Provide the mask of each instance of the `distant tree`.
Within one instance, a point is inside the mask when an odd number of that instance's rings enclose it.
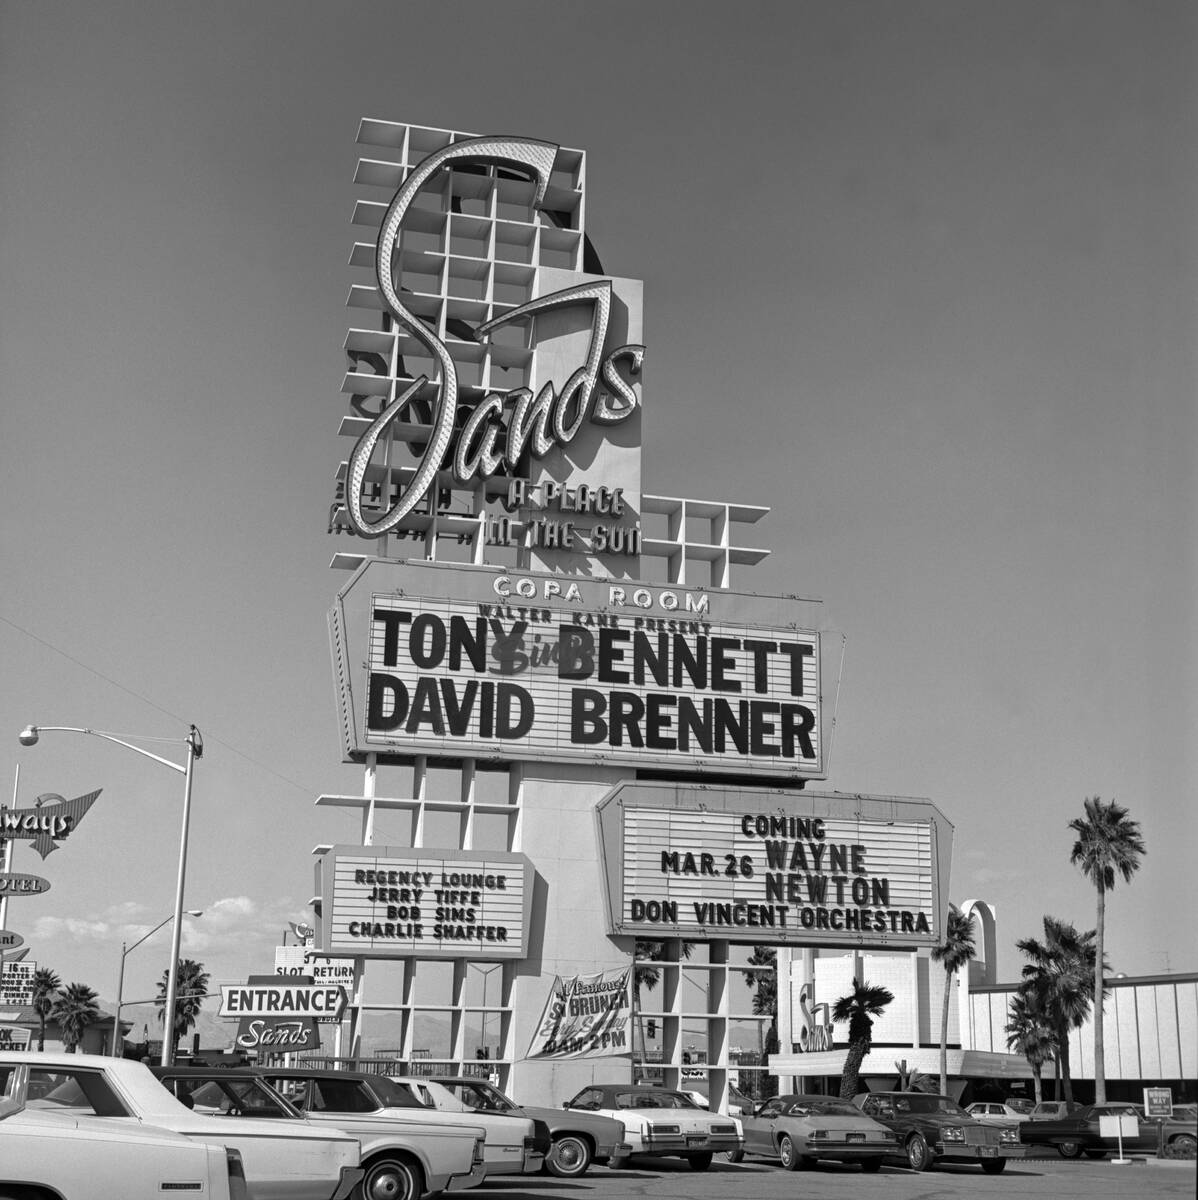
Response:
[[[1094,930],[1081,933],[1069,923],[1047,915],[1043,919],[1045,940],[1023,939],[1016,944],[1029,960],[1023,968],[1021,990],[1031,996],[1051,1027],[1066,1101],[1072,1103],[1073,1099],[1070,1065],[1069,1031],[1082,1026],[1089,1017],[1095,989],[1096,935]]]
[[[1044,1064],[1055,1057],[1055,1039],[1052,1025],[1040,1007],[1034,989],[1021,989],[1012,996],[1009,1007],[1009,1020],[1005,1027],[1008,1048],[1024,1055],[1032,1071],[1034,1084],[1034,1098],[1038,1105],[1042,1100],[1042,1069]]]
[[[1078,835],[1071,852],[1071,860],[1095,886],[1097,894],[1095,976],[1093,986],[1095,996],[1100,997],[1104,994],[1104,968],[1105,894],[1115,886],[1117,873],[1129,884],[1146,850],[1138,822],[1130,819],[1127,810],[1113,801],[1104,804],[1099,797],[1084,799],[1084,816],[1071,820],[1068,827]],[[1106,1103],[1103,1005],[1100,998],[1095,1004],[1093,1023],[1094,1039],[1095,1099],[1098,1104]]]
[[[209,976],[202,964],[189,959],[179,959],[176,971],[176,985],[175,1008],[171,1046],[176,1048],[178,1043],[196,1023],[209,987]],[[163,1024],[165,1038],[165,1006],[169,972],[164,972],[158,984],[159,993],[155,1003],[159,1010],[159,1023]]]
[[[973,936],[973,921],[955,905],[950,904],[944,932],[944,942],[931,950],[931,957],[944,965],[945,977],[940,1037],[939,1080],[940,1095],[947,1095],[947,1049],[950,1006],[951,985],[954,974],[972,960],[976,952]]]
[[[849,1023],[849,1048],[842,1074],[840,1093],[841,1099],[851,1099],[858,1091],[860,1067],[872,1044],[873,1017],[880,1016],[895,997],[889,990],[880,986],[872,986],[853,977],[853,991],[835,1001],[832,1012],[833,1021]]]
[[[97,993],[87,985],[79,983],[71,983],[60,991],[51,1009],[50,1016],[59,1025],[65,1050],[69,1053],[77,1053],[77,1048],[87,1028],[96,1023],[100,1016]]]
[[[32,1006],[39,1018],[39,1030],[38,1051],[44,1053],[46,1024],[62,985],[59,977],[52,969],[43,967],[35,970],[32,983]]]
[[[747,961],[750,968],[742,971],[746,984],[753,989],[752,1010],[755,1016],[770,1017],[769,1027],[758,1024],[758,1051],[763,1055],[769,1031],[776,1028],[778,999],[777,988],[777,955],[775,947],[754,945]]]

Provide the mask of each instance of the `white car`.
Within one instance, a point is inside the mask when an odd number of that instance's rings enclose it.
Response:
[[[137,1124],[120,1128],[108,1119],[75,1116],[67,1112],[27,1110],[28,1070],[21,1068],[8,1072],[8,1093],[0,1102],[0,1195],[86,1197],[90,1200],[158,1200],[169,1192],[193,1193],[211,1200],[247,1200],[248,1194],[239,1152],[220,1145],[194,1141],[170,1131]]]
[[[471,1109],[447,1088],[426,1078],[407,1076],[388,1076],[390,1081],[407,1092],[423,1107],[436,1111],[442,1120],[482,1126],[487,1131],[484,1151],[486,1176],[538,1172],[544,1163],[545,1150],[537,1148],[537,1130],[534,1121],[527,1117]]]
[[[372,1096],[359,1087],[354,1073],[316,1069],[232,1068],[178,1066],[152,1068],[163,1087],[198,1113],[221,1114],[219,1119],[260,1123],[256,1118],[268,1117],[276,1123],[323,1128],[332,1125],[358,1139],[364,1176],[360,1192],[354,1192],[354,1200],[417,1200],[426,1193],[457,1190],[477,1185],[484,1178],[484,1130],[477,1124],[451,1124],[422,1109],[419,1120],[402,1120],[380,1116],[373,1108]],[[289,1101],[288,1096],[300,1101],[308,1115]]]
[[[142,1062],[98,1056],[24,1051],[0,1053],[0,1090],[25,1077],[24,1103],[27,1114],[47,1113],[96,1121],[96,1127],[125,1131],[138,1128],[130,1119],[154,1130],[169,1130],[197,1142],[206,1142],[237,1151],[242,1161],[250,1200],[344,1200],[361,1179],[359,1141],[336,1129],[317,1129],[305,1123],[258,1120],[231,1122],[224,1118],[197,1114],[170,1095]],[[67,1200],[100,1200],[94,1193],[77,1192]]]
[[[975,1119],[990,1124],[1006,1125],[1023,1122],[1030,1119],[1029,1115],[1018,1110],[1005,1103],[993,1102],[975,1102],[966,1107],[966,1112]]]
[[[567,1108],[594,1112],[621,1120],[625,1128],[625,1139],[632,1147],[632,1154],[684,1157],[693,1170],[707,1170],[715,1153],[725,1152],[734,1154],[743,1149],[742,1128],[738,1119],[709,1111],[696,1105],[687,1093],[648,1085],[596,1084],[585,1088],[566,1104]]]

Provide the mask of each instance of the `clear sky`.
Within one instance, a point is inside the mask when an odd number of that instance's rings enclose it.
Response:
[[[709,3],[22,3],[0,2],[0,377],[3,381],[0,780],[20,771],[20,800],[105,788],[77,835],[44,862],[22,844],[13,867],[52,879],[46,896],[12,900],[8,920],[47,966],[114,996],[120,949],[172,911],[181,777],[95,739],[49,733],[35,750],[16,744],[27,722],[181,737],[195,721],[208,744],[197,774],[187,906],[204,909],[183,943],[221,981],[273,968],[272,948],[312,895],[312,845],[355,839],[357,821],[312,804],[321,792],[361,791],[360,771],[340,764],[325,616],[343,576],[327,568],[338,542],[324,532],[338,461],[349,269],[356,125],[363,115],[475,132],[527,134],[588,151],[588,229],[609,272],[645,280],[644,487],[653,492],[771,506],[753,538],[774,552],[739,588],[819,596],[848,647],[827,787],[931,798],[956,827],[951,898],[987,898],[999,912],[999,979],[1018,975],[1017,939],[1038,933],[1045,912],[1091,927],[1094,891],[1069,864],[1069,822],[1089,794],[1119,800],[1142,823],[1149,854],[1136,881],[1110,898],[1107,948],[1115,971],[1198,970],[1195,810],[1195,173],[1198,12],[1173,2]],[[130,955],[126,996],[151,996],[168,954],[167,931]]]

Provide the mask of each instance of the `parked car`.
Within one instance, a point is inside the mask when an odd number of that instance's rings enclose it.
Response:
[[[684,1093],[646,1085],[594,1084],[585,1088],[566,1104],[566,1109],[595,1112],[621,1121],[625,1129],[625,1141],[632,1146],[631,1154],[684,1157],[693,1170],[706,1170],[717,1152],[732,1152],[744,1148],[741,1128],[737,1119],[714,1114],[698,1106]]]
[[[787,1095],[766,1100],[750,1115],[741,1118],[744,1140],[744,1151],[735,1151],[728,1157],[736,1163],[746,1154],[762,1155],[777,1160],[788,1170],[813,1167],[821,1159],[845,1163],[858,1162],[866,1173],[878,1172],[885,1156],[898,1154],[897,1135],[847,1102],[827,1096]]]
[[[471,1110],[438,1085],[422,1086],[426,1081],[415,1077],[398,1076],[383,1078],[390,1090],[387,1096],[380,1093],[380,1100],[392,1095],[392,1104],[401,1092],[407,1104],[413,1104],[426,1111],[436,1112],[439,1119],[451,1122],[481,1126],[486,1131],[485,1156],[485,1169],[487,1177],[540,1171],[550,1148],[547,1128],[539,1129],[533,1119],[522,1114],[505,1113],[497,1110]]]
[[[486,1080],[464,1076],[435,1076],[428,1080],[411,1079],[412,1084],[430,1084],[429,1100],[439,1108],[437,1088],[443,1089],[469,1110],[479,1113],[490,1111],[524,1116],[546,1123],[551,1143],[544,1164],[544,1171],[559,1177],[581,1177],[592,1163],[604,1165],[614,1159],[626,1158],[631,1152],[631,1145],[624,1140],[624,1126],[622,1122],[594,1113],[536,1106],[518,1105]]]
[[[0,1091],[6,1087],[12,1073],[23,1067],[28,1073],[26,1108],[31,1112],[54,1112],[74,1117],[96,1118],[115,1129],[128,1130],[131,1117],[147,1126],[169,1130],[193,1140],[215,1143],[240,1154],[251,1200],[343,1200],[361,1179],[359,1141],[336,1128],[314,1128],[306,1123],[257,1120],[237,1122],[192,1111],[169,1094],[141,1062],[100,1056],[21,1051],[0,1053]]]
[[[171,1131],[138,1124],[117,1125],[110,1119],[74,1115],[71,1111],[28,1110],[28,1070],[20,1068],[8,1071],[8,1092],[0,1102],[0,1192],[6,1195],[86,1197],[102,1200],[160,1200],[164,1193],[182,1190],[199,1194],[211,1200],[247,1200],[248,1194],[240,1152],[223,1145],[196,1141]]]
[[[300,1111],[271,1081],[276,1071],[253,1068],[230,1069],[178,1066],[152,1069],[164,1089],[194,1106],[194,1111],[222,1120],[267,1119],[280,1126],[298,1124],[323,1129],[333,1125],[358,1139],[358,1160],[363,1172],[362,1191],[353,1200],[417,1200],[428,1192],[473,1187],[483,1179],[483,1130],[477,1126],[463,1127],[436,1120],[435,1116],[405,1121],[384,1117],[364,1106],[375,1103],[372,1097],[361,1096],[361,1108],[353,1109],[352,1090],[344,1111],[333,1114],[323,1111]],[[311,1088],[306,1073],[288,1073],[287,1092],[310,1096],[318,1106],[341,1094],[337,1082]],[[313,1071],[312,1076],[333,1075],[335,1082],[347,1073]]]
[[[757,1102],[733,1084],[729,1084],[727,1114],[736,1117],[741,1117],[752,1112]],[[683,1089],[700,1107],[710,1109],[709,1092],[705,1081],[686,1080],[690,1087]]]
[[[1052,1120],[1035,1120],[1020,1126],[1020,1139],[1027,1145],[1055,1147],[1062,1157],[1074,1159],[1083,1155],[1097,1159],[1109,1152],[1118,1150],[1119,1142],[1116,1137],[1102,1137],[1100,1121],[1103,1116],[1131,1115],[1138,1120],[1135,1134],[1123,1134],[1122,1145],[1125,1151],[1156,1151],[1158,1144],[1158,1130],[1156,1122],[1145,1118],[1141,1108],[1129,1102],[1114,1102],[1101,1105],[1083,1106],[1065,1116]],[[1171,1120],[1165,1123],[1165,1142],[1184,1153],[1197,1143],[1193,1123]]]
[[[1010,1103],[992,1102],[976,1102],[967,1106],[965,1110],[971,1116],[978,1120],[991,1124],[1008,1124],[1017,1123],[1030,1119],[1029,1114],[1021,1111]]]
[[[1033,1101],[1029,1099],[1011,1096],[1006,1099],[1005,1103],[1019,1114],[1030,1117],[1034,1107]]]
[[[452,1128],[484,1132],[486,1139],[483,1149],[483,1175],[532,1173],[540,1170],[549,1143],[547,1130],[528,1119],[509,1118],[509,1126],[501,1131],[495,1123],[487,1127],[472,1114],[437,1113],[384,1075],[359,1072],[318,1070],[302,1068],[270,1068],[265,1071],[266,1079],[308,1116],[334,1121],[349,1113],[390,1121],[399,1121],[431,1127]]]
[[[921,1171],[938,1162],[978,1163],[986,1174],[997,1174],[1003,1171],[1009,1158],[1021,1156],[1018,1127],[989,1125],[976,1120],[949,1097],[915,1092],[877,1092],[857,1095],[852,1102],[861,1111],[895,1132],[907,1165],[914,1171]]]

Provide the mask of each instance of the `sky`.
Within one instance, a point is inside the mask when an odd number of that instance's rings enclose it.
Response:
[[[360,770],[341,764],[325,615],[346,577],[327,566],[339,543],[325,529],[338,462],[348,287],[357,127],[361,117],[546,139],[588,152],[587,229],[609,273],[645,280],[644,487],[650,492],[771,507],[752,538],[773,552],[737,589],[818,597],[847,644],[827,789],[930,798],[955,826],[950,899],[985,898],[999,916],[998,979],[1018,977],[1017,939],[1038,935],[1045,912],[1091,928],[1094,888],[1069,864],[1070,822],[1089,795],[1118,800],[1141,824],[1148,852],[1140,873],[1108,899],[1107,948],[1113,970],[1136,975],[1195,970],[1195,517],[1195,173],[1198,12],[1179,2],[635,3],[19,3],[0,1],[0,351],[3,396],[0,635],[0,779],[13,778],[18,802],[105,789],[78,832],[44,862],[20,844],[12,868],[50,878],[49,893],[10,901],[9,920],[40,962],[113,998],[122,949],[173,911],[183,778],[96,738],[48,733],[30,750],[16,736],[30,722],[178,739],[146,747],[181,762],[188,724],[202,730],[190,842],[183,949],[221,982],[270,969],[284,927],[308,914],[314,844],[356,840],[357,819],[313,804],[320,793],[361,792]],[[170,949],[166,929],[127,957],[126,999],[153,997]]]

